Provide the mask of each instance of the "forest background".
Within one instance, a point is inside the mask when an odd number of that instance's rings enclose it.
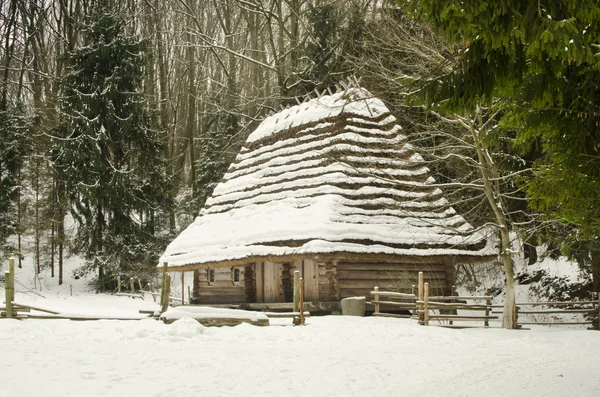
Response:
[[[516,247],[535,263],[537,246],[544,244],[551,255],[564,254],[577,261],[592,281],[587,288],[600,291],[600,198],[599,65],[600,8],[596,2],[567,0],[550,2],[421,0],[395,2],[384,0],[124,0],[0,0],[0,250],[5,257],[22,252],[21,235],[33,234],[36,268],[50,267],[62,284],[64,255],[81,254],[87,262],[80,272],[98,270],[97,289],[113,289],[117,274],[150,278],[167,243],[194,219],[250,132],[268,115],[303,100],[307,94],[327,92],[355,77],[374,95],[387,102],[412,144],[419,147],[433,175],[453,206],[476,227],[496,232],[507,281],[514,278],[512,259]]]

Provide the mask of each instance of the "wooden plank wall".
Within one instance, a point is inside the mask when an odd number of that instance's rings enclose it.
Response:
[[[236,303],[245,302],[246,297],[245,290],[245,278],[246,274],[244,267],[237,267],[240,271],[240,282],[233,282],[233,267],[227,267],[211,269],[215,271],[215,278],[213,283],[209,282],[208,277],[208,273],[209,269],[202,269],[194,271],[194,280],[193,303]]]
[[[385,263],[377,262],[367,263],[363,262],[357,263],[346,261],[340,261],[337,265],[337,276],[340,294],[340,299],[353,296],[369,296],[374,286],[379,286],[380,290],[412,293],[412,285],[416,285],[418,281],[418,272],[423,270],[425,282],[430,284],[431,295],[443,295],[446,291],[446,269],[444,264],[419,264]]]

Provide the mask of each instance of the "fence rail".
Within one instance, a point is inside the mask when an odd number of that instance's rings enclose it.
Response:
[[[376,285],[371,293],[372,297],[371,303],[375,308],[374,315],[384,317],[399,317],[416,319],[420,325],[429,325],[431,320],[447,321],[450,326],[456,321],[482,322],[485,327],[489,326],[490,320],[497,320],[502,313],[504,305],[493,305],[493,296],[429,296],[429,284],[423,282],[423,273],[419,272],[418,295],[386,291],[380,291]],[[599,329],[600,309],[600,295],[593,292],[591,300],[564,302],[524,302],[515,304],[515,326],[530,325],[594,325],[594,329]],[[548,321],[530,320],[525,316],[544,315],[555,315],[557,314],[588,314],[589,319],[579,321],[554,319]],[[380,310],[383,305],[389,308],[409,311],[410,314],[385,313]],[[471,312],[484,312],[475,314]]]
[[[598,322],[600,318],[600,303],[598,293],[592,293],[592,299],[585,301],[552,302],[552,301],[530,303],[526,302],[515,303],[515,315],[517,325],[592,325],[599,329]],[[530,316],[550,315],[550,316],[559,314],[588,314],[589,319],[583,320],[563,320],[556,318],[552,318],[548,320],[543,320],[529,319]],[[523,308],[532,307],[528,310]]]

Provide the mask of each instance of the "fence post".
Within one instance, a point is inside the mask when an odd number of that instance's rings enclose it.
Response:
[[[14,257],[10,257],[12,258],[9,258],[9,271],[11,275],[10,279],[11,297],[11,301],[14,301],[15,285],[15,278],[14,261],[15,263]]]
[[[419,324],[423,325],[423,317],[424,319],[423,312],[423,292],[424,287],[423,282],[423,272],[419,272],[418,275],[418,301],[422,303],[417,304],[418,322]]]
[[[427,326],[429,325],[429,312],[428,314],[429,306],[429,283],[425,283],[424,286],[424,310],[423,308],[424,314],[424,325]]]
[[[379,287],[375,285],[374,290],[375,294],[374,295],[375,313],[375,314],[379,314],[380,312],[379,293]],[[389,301],[389,296],[388,299]]]
[[[300,312],[300,271],[296,270],[295,272],[294,270],[293,293],[293,311],[296,312]]]
[[[121,291],[121,276],[119,276],[121,275],[117,276],[117,283],[118,283],[117,287],[117,291],[120,295]]]
[[[166,274],[164,280],[165,278],[165,283],[163,286],[163,290],[161,308],[161,313],[163,313],[167,310],[169,306],[170,294],[170,288],[171,276],[168,274]]]
[[[131,277],[130,280],[130,288],[131,294],[134,294],[135,292],[135,281],[134,277]]]
[[[492,306],[492,301],[493,300],[489,299],[490,293],[490,289],[486,289],[486,295],[488,298],[486,301],[486,308],[485,315],[486,319],[484,321],[484,326],[487,327],[489,326],[489,321],[490,309],[491,304]]]
[[[164,293],[166,281],[167,271],[168,266],[167,262],[163,262],[162,281],[162,288],[161,301],[160,299],[161,308],[164,303]],[[168,302],[168,297],[167,300]]]
[[[4,284],[5,282],[5,290],[6,312],[6,317],[8,318],[12,318],[13,314],[13,310],[11,296],[11,284],[10,277],[11,279],[11,274],[9,271],[5,271],[4,276],[5,274]]]
[[[300,297],[299,299],[300,303],[300,324],[303,325],[305,324],[304,309],[304,281],[302,277],[299,279]]]
[[[188,294],[188,301],[191,306],[192,303],[192,297],[191,286],[189,285],[187,286]]]

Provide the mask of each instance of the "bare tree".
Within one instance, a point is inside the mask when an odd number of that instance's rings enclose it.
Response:
[[[501,101],[490,107],[479,106],[475,112],[467,114],[437,112],[437,106],[425,109],[414,100],[419,91],[421,81],[431,79],[450,70],[454,59],[453,54],[462,49],[448,47],[431,29],[403,18],[399,11],[392,9],[381,13],[377,23],[370,26],[365,41],[366,54],[354,60],[366,85],[370,87],[376,95],[387,100],[405,129],[409,140],[418,147],[435,175],[439,187],[447,192],[453,205],[471,221],[481,227],[493,226],[500,236],[500,246],[499,253],[506,277],[503,328],[515,328],[513,317],[515,299],[514,282],[513,244],[509,232],[518,228],[516,218],[525,215],[527,222],[531,221],[529,214],[525,214],[520,210],[511,210],[513,201],[524,200],[524,195],[519,189],[515,178],[528,172],[527,166],[515,166],[515,157],[505,150],[499,150],[497,114],[501,109]]]

